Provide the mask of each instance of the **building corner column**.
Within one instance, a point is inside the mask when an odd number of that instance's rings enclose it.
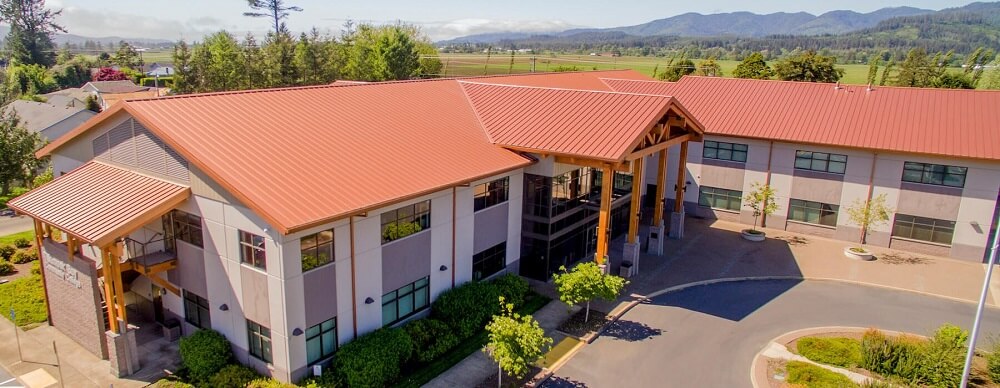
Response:
[[[674,206],[674,211],[671,215],[669,234],[670,239],[682,239],[684,235],[684,221],[685,217],[684,200],[684,196],[687,186],[687,171],[686,166],[688,154],[688,140],[681,143],[678,167],[678,174],[676,186],[676,198]]]

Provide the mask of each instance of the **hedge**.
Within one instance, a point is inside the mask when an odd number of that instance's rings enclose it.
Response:
[[[501,311],[499,301],[500,293],[497,287],[491,284],[482,282],[470,282],[442,293],[432,305],[431,316],[448,324],[453,328],[460,339],[466,339],[484,328],[485,324],[495,315]]]
[[[239,364],[231,364],[224,367],[214,374],[208,380],[208,386],[215,387],[246,387],[250,382],[262,377],[253,369]]]
[[[211,377],[229,364],[233,357],[231,346],[228,340],[220,333],[213,330],[204,329],[196,332],[190,336],[181,338],[179,348],[182,363],[189,371],[191,377],[196,381],[206,381]]]
[[[10,260],[13,255],[17,250],[13,245],[3,244],[0,247],[0,260]]]
[[[404,330],[397,328],[383,328],[358,338],[342,347],[338,352],[334,362],[334,370],[342,382],[351,387],[381,387],[386,386],[398,379],[401,372],[401,366],[409,360],[413,350],[412,342]]]
[[[460,342],[458,338],[447,324],[438,320],[429,318],[412,321],[405,325],[404,329],[410,338],[414,348],[414,359],[421,363],[428,363],[436,359],[453,348]]]
[[[491,282],[498,290],[499,294],[504,297],[505,301],[513,304],[517,308],[523,306],[525,297],[530,289],[528,282],[524,279],[512,273],[508,273],[495,279]]]
[[[14,253],[15,254],[11,257],[11,261],[16,264],[22,264],[30,262],[38,259],[38,255],[37,250],[33,249],[27,250],[20,250]]]
[[[0,276],[4,276],[12,274],[15,272],[15,266],[11,263],[8,261],[0,259]]]

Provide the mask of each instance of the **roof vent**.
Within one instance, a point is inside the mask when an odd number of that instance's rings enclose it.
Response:
[[[839,90],[842,89],[842,88],[839,81],[838,81],[835,86],[835,90]]]
[[[874,90],[873,87],[872,83],[868,83],[867,89],[865,89],[869,92],[873,91]]]

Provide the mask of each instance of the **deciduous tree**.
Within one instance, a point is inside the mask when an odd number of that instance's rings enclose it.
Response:
[[[15,182],[25,180],[29,175],[29,171],[39,166],[33,152],[41,145],[41,139],[39,135],[24,128],[21,124],[16,112],[10,110],[0,111],[0,195],[6,196]]]
[[[766,63],[763,56],[760,52],[754,52],[745,58],[734,70],[733,75],[736,78],[761,79],[770,79],[774,74],[774,72]]]
[[[751,230],[756,231],[757,221],[760,216],[766,216],[774,213],[777,209],[777,203],[775,202],[776,190],[769,186],[758,183],[753,183],[751,192],[747,193],[743,200],[745,204],[743,205],[753,210],[754,222]]]
[[[887,204],[887,199],[885,194],[881,194],[866,201],[857,198],[846,210],[850,221],[861,228],[859,241],[862,245],[866,244],[867,237],[870,232],[870,229],[887,223],[893,210]]]
[[[0,21],[11,26],[5,41],[5,46],[10,63],[31,65],[35,64],[47,67],[53,66],[55,59],[55,46],[52,40],[52,35],[57,32],[67,32],[64,28],[56,23],[55,19],[61,14],[61,10],[55,11],[45,7],[45,0],[0,0]]]
[[[585,322],[589,320],[590,301],[599,298],[604,300],[613,301],[621,292],[627,283],[626,279],[613,275],[605,274],[595,262],[586,262],[576,266],[568,272],[565,267],[561,267],[562,273],[557,273],[552,276],[560,295],[560,300],[570,305],[586,302]]]
[[[839,81],[843,75],[844,71],[835,66],[836,58],[832,56],[824,56],[810,50],[795,56],[791,56],[779,62],[775,65],[775,72],[779,79],[789,81],[818,82],[826,82],[831,83]]]
[[[697,70],[694,74],[701,76],[715,77],[719,77],[724,76],[720,65],[716,62],[715,58],[710,58],[705,60],[700,61],[697,66]]]
[[[404,27],[398,25],[386,26],[376,26],[361,24],[350,38],[352,43],[348,52],[344,71],[348,79],[371,81],[404,80],[417,75],[419,71],[419,54],[413,40]]]
[[[123,72],[109,67],[105,67],[98,70],[98,71],[93,77],[93,81],[109,81],[128,80],[129,76]]]
[[[533,364],[542,358],[554,341],[550,338],[545,336],[544,331],[533,317],[529,315],[521,315],[513,312],[513,304],[505,304],[504,297],[499,297],[500,303],[503,309],[501,315],[494,316],[492,320],[486,327],[489,338],[489,342],[484,350],[497,362],[500,372],[497,382],[502,383],[502,371],[516,377],[523,377],[530,369]]]

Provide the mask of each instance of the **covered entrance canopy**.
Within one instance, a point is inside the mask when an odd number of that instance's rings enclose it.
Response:
[[[120,333],[120,323],[126,323],[124,293],[122,289],[121,272],[130,269],[149,275],[176,267],[176,257],[164,258],[161,252],[140,257],[133,252],[127,258],[123,251],[125,238],[132,232],[158,219],[188,198],[191,190],[187,187],[97,161],[92,161],[53,181],[7,203],[13,209],[34,219],[37,243],[40,248],[43,237],[53,238],[52,228],[64,232],[69,261],[76,258],[82,244],[88,244],[100,249],[101,254],[96,266],[103,274],[105,299],[108,305],[108,324],[113,332]],[[176,288],[160,279],[166,288],[176,292]],[[155,283],[160,277],[149,276]]]
[[[677,100],[668,96],[516,86],[460,81],[490,141],[505,148],[554,158],[556,162],[598,168],[603,172],[595,259],[602,264],[607,258],[614,171],[630,171],[634,174],[628,238],[628,244],[637,244],[643,161],[646,156],[658,153],[656,206],[653,219],[654,225],[662,225],[663,193],[665,185],[666,149],[679,144],[681,151],[677,192],[677,205],[682,204],[686,172],[686,156],[688,141],[702,141],[704,128]]]

